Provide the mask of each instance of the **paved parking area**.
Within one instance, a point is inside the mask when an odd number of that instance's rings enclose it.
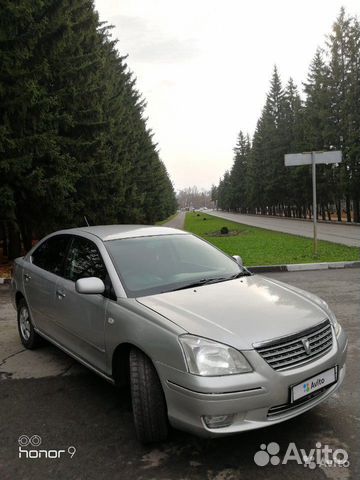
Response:
[[[54,478],[59,479],[195,479],[218,480],[307,478],[316,479],[343,479],[358,478],[360,471],[358,449],[360,410],[358,371],[359,364],[360,268],[343,270],[278,273],[270,276],[309,290],[322,296],[334,310],[349,335],[348,372],[342,389],[330,399],[311,411],[288,422],[263,429],[216,440],[203,440],[175,430],[168,443],[147,447],[139,445],[135,438],[128,390],[116,389],[72,360],[54,347],[47,346],[37,351],[24,351],[17,335],[14,311],[9,303],[8,286],[0,286],[0,480],[34,479],[38,480]],[[285,452],[290,442],[307,451],[316,447],[317,442],[331,447],[347,449],[351,465],[347,468],[331,467],[317,467],[312,470],[291,460],[285,465],[256,466],[254,456],[261,444],[276,442],[280,445],[280,455]],[[19,458],[18,438],[22,435],[39,435],[42,441],[41,448],[49,450],[66,450],[56,458]]]

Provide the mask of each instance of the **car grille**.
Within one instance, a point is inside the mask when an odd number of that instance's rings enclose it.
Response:
[[[331,387],[334,385],[329,385],[310,394],[304,398],[297,401],[293,403],[288,403],[272,407],[268,410],[267,417],[269,418],[273,418],[279,415],[285,414],[290,411],[295,410],[300,407],[315,399],[319,397]]]
[[[297,367],[324,355],[332,348],[333,339],[331,325],[328,319],[319,325],[295,335],[268,342],[263,346],[255,347],[255,349],[270,366],[276,370],[282,370]],[[306,339],[310,348],[307,352],[305,347]]]

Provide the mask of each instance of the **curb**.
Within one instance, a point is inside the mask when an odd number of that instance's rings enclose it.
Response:
[[[339,269],[346,268],[360,268],[360,261],[351,261],[347,262],[332,262],[318,263],[298,264],[280,265],[258,266],[247,267],[248,270],[253,273],[280,272],[306,271],[315,270]]]

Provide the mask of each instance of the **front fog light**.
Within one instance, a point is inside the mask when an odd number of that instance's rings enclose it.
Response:
[[[230,426],[233,422],[234,416],[236,415],[232,414],[229,414],[225,415],[207,415],[203,417],[205,423],[208,428],[219,428],[226,427]]]

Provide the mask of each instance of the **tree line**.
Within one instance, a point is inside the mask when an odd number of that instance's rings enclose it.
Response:
[[[200,189],[196,186],[184,188],[177,192],[177,203],[180,208],[189,210],[203,208],[203,207],[210,208],[214,208],[214,203],[211,198],[211,191]]]
[[[318,48],[310,65],[306,81],[303,85],[304,99],[300,96],[298,88],[291,79],[283,86],[276,66],[273,72],[269,91],[252,139],[241,131],[238,136],[231,170],[225,172],[218,185],[212,187],[212,197],[217,203],[218,208],[240,212],[308,218],[312,216],[312,195],[311,166],[284,167],[284,154],[310,151],[339,150],[343,151],[343,163],[317,166],[317,190],[318,214],[324,219],[331,219],[333,211],[338,221],[342,221],[342,213],[346,212],[346,221],[360,222],[360,29],[359,20],[341,10],[323,49]]]
[[[100,22],[92,0],[1,0],[0,11],[0,236],[4,241],[5,254],[12,258],[20,254],[21,241],[25,250],[30,249],[33,240],[56,229],[84,225],[84,215],[91,224],[126,223],[151,223],[165,218],[176,210],[176,200],[174,190],[144,115],[145,102],[136,87],[135,77],[128,67],[125,57],[119,54],[109,26]]]

